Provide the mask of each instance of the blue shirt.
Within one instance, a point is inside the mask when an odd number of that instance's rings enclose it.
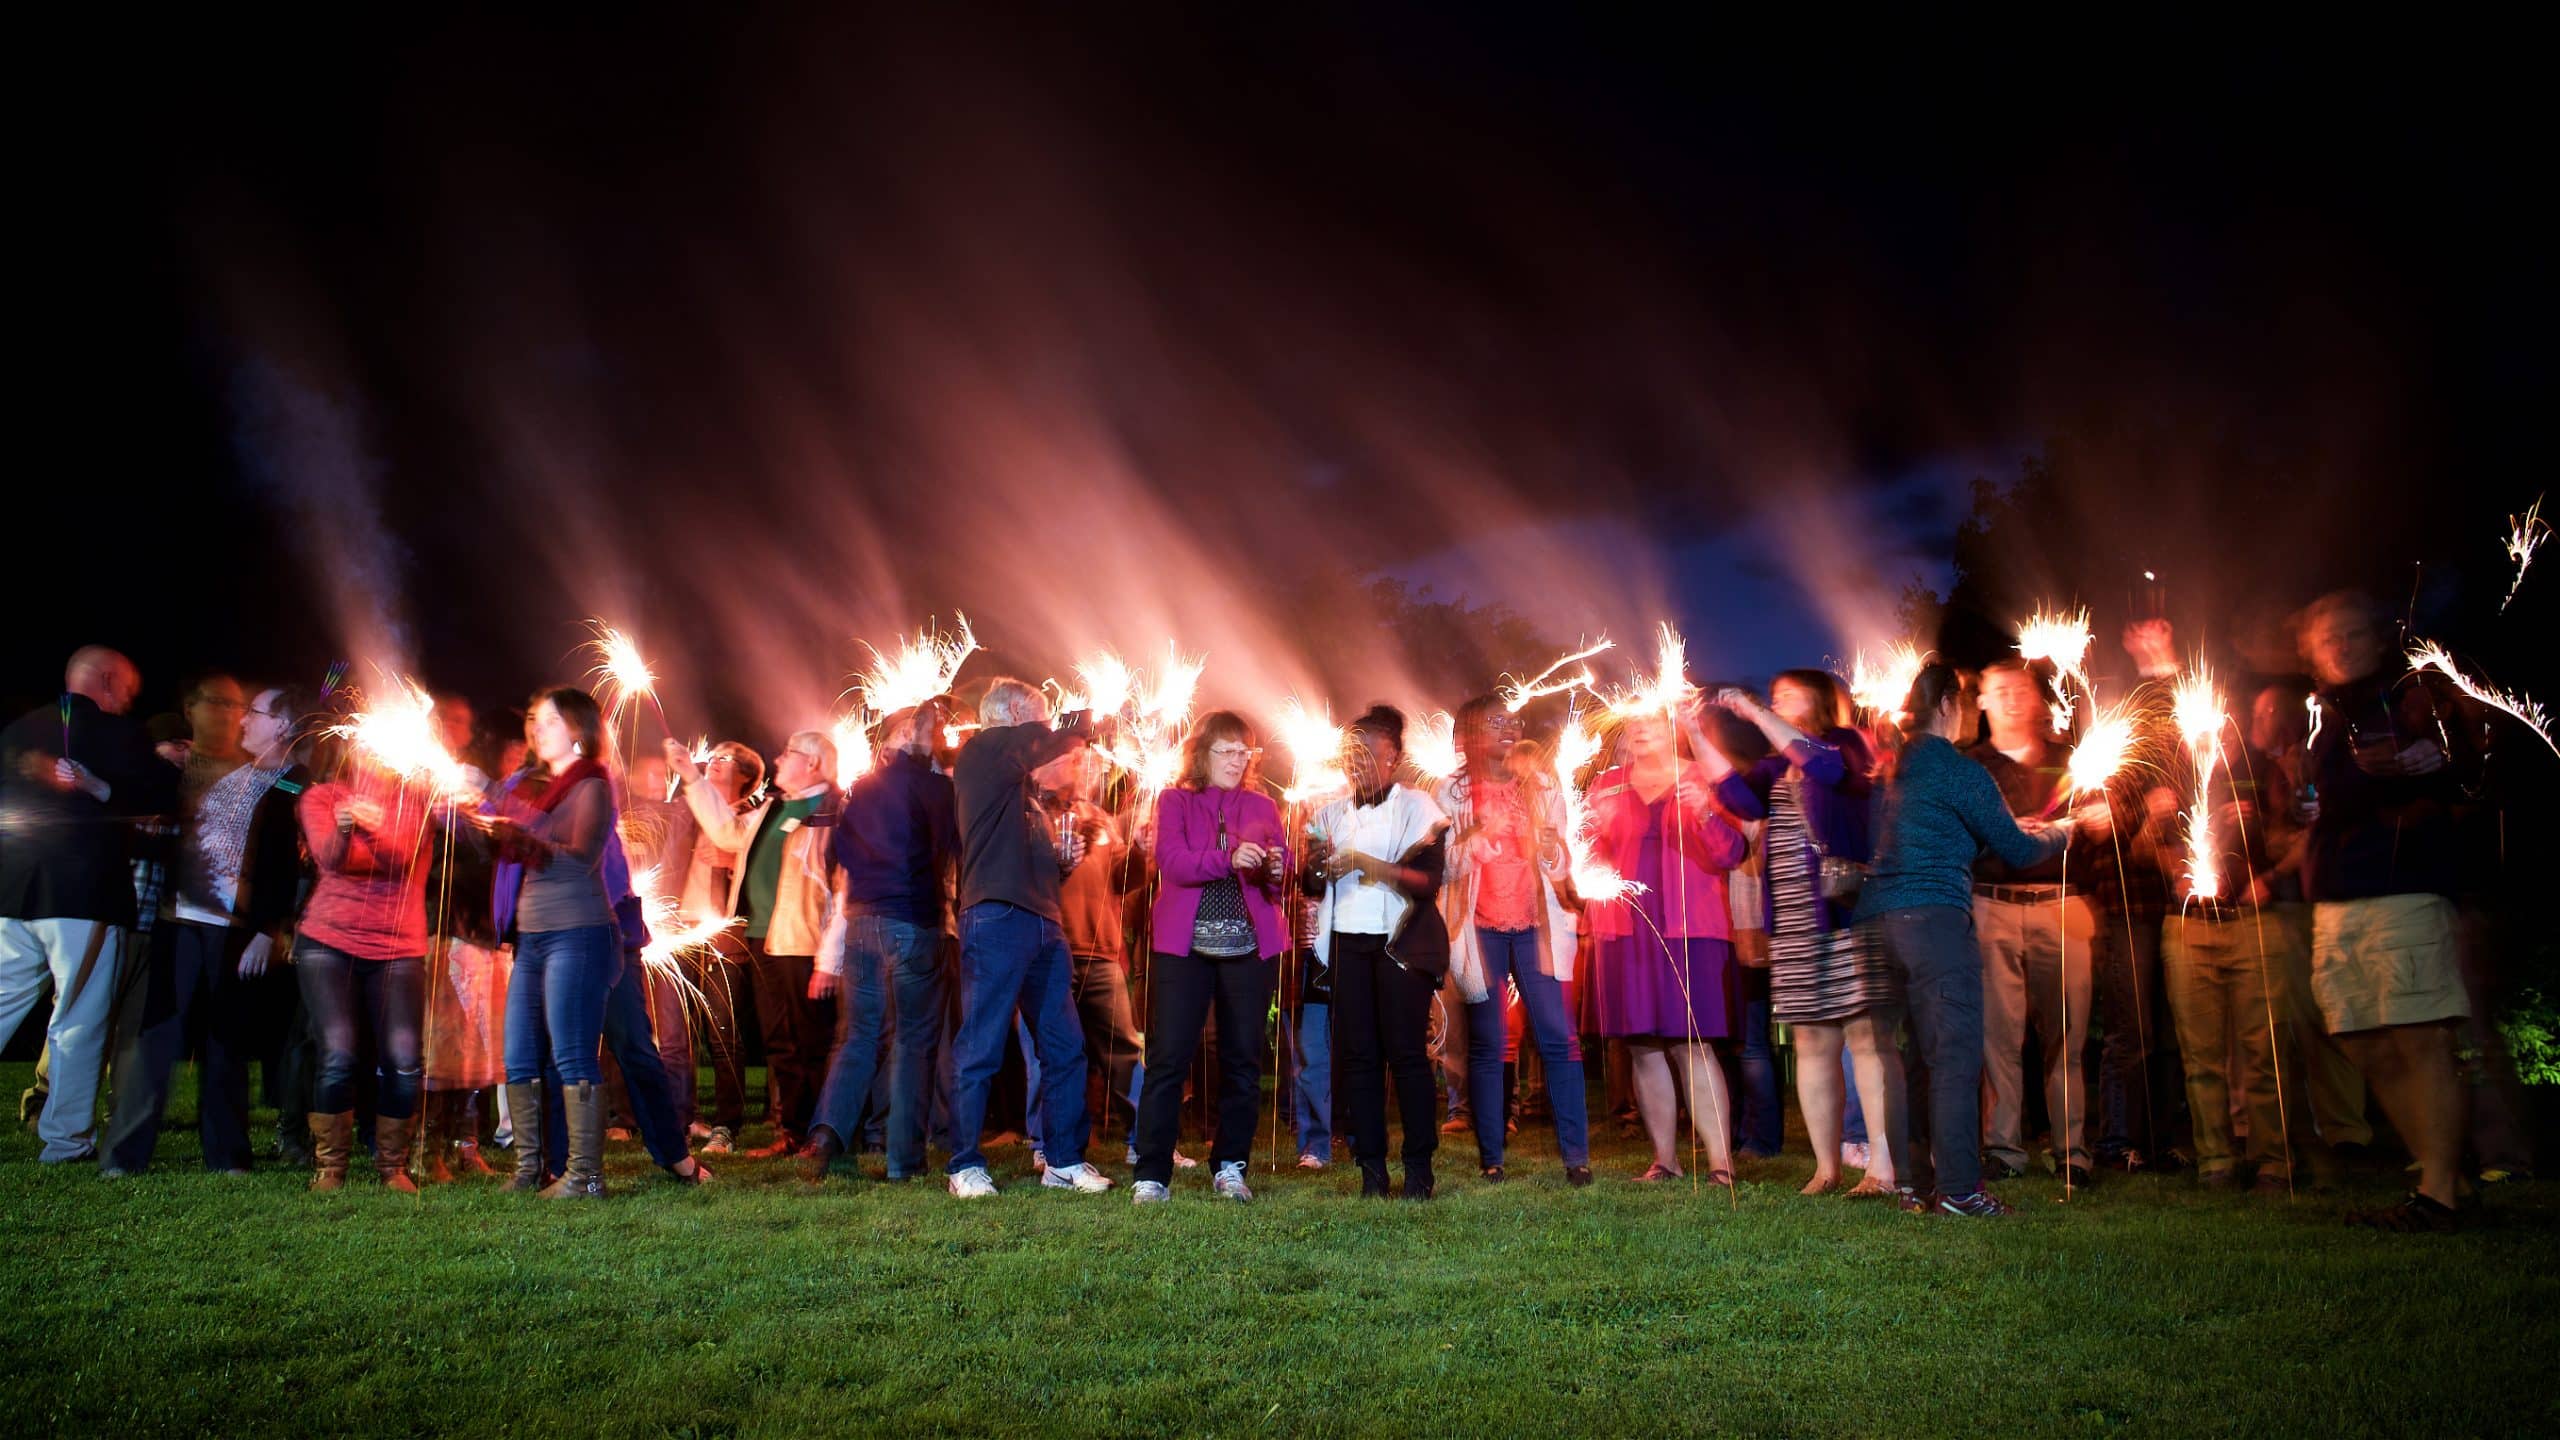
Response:
[[[1856,912],[1860,920],[1889,911],[1930,906],[1971,909],[1974,861],[1986,850],[2012,866],[2027,868],[2060,852],[2068,834],[2059,828],[2032,836],[2019,828],[1998,785],[1982,765],[1964,756],[1943,738],[1928,734],[1909,742],[1890,780],[1876,789],[1875,858],[1872,874],[1863,887]]]
[[[830,842],[843,875],[853,913],[901,920],[930,930],[942,926],[946,893],[942,874],[960,850],[953,782],[933,769],[929,757],[909,752],[892,752],[848,791]]]

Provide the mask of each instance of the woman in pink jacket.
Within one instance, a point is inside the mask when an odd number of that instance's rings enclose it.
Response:
[[[1621,763],[1593,780],[1588,797],[1598,856],[1634,887],[1617,899],[1590,904],[1587,923],[1596,940],[1592,984],[1601,1033],[1628,1041],[1638,1104],[1653,1150],[1653,1163],[1641,1178],[1649,1182],[1682,1175],[1677,1150],[1678,1071],[1698,1141],[1706,1146],[1714,1183],[1732,1184],[1726,1080],[1712,1045],[1735,1035],[1743,1004],[1741,980],[1732,949],[1726,873],[1747,856],[1747,837],[1712,804],[1714,785],[1731,768],[1711,746],[1689,755],[1667,716],[1633,716],[1623,725]]]

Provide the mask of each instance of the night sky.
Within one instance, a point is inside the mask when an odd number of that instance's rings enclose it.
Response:
[[[2055,581],[2106,594],[2134,567],[2204,577],[2263,572],[2260,600],[2351,583],[2405,589],[2418,560],[2472,594],[2504,584],[2503,521],[2546,487],[2553,318],[2538,85],[2521,50],[2384,38],[2363,54],[2315,54],[2299,35],[2152,34],[2040,48],[2013,34],[1761,37],[1554,16],[1121,16],[508,20],[162,29],[63,47],[99,77],[40,166],[39,364],[21,563],[75,567],[8,636],[6,693],[44,701],[72,645],[106,640],[143,661],[151,705],[197,664],[314,678],[334,657],[379,654],[491,703],[576,674],[577,621],[613,617],[653,645],[674,706],[752,728],[818,720],[861,648],[964,608],[1003,662],[1046,675],[1103,640],[1139,652],[1178,635],[1239,698],[1327,685],[1353,706],[1373,693],[1296,657],[1269,577],[1332,564],[1512,606],[1557,641],[1677,619],[1704,674],[1757,675],[1887,637],[1905,580],[1941,585],[1972,480],[2005,480],[2057,435],[2088,436],[2077,504],[2125,549],[2118,572]],[[1412,694],[1429,668],[1384,644],[1375,693]]]

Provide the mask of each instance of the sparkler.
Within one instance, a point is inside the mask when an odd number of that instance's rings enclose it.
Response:
[[[2431,641],[2420,641],[2406,653],[2413,672],[2432,669],[2445,676],[2463,693],[2479,703],[2504,713],[2522,724],[2559,757],[2560,744],[2555,744],[2549,728],[2550,718],[2544,706],[2527,695],[2498,691],[2463,673],[2444,649]]]
[[[1282,793],[1285,802],[1294,806],[1346,788],[1350,783],[1343,764],[1344,751],[1349,742],[1347,730],[1333,722],[1328,705],[1321,703],[1312,711],[1294,696],[1285,698],[1275,710],[1274,736],[1292,755],[1295,771],[1292,784]]]
[[[1188,718],[1198,684],[1205,670],[1205,658],[1185,658],[1168,639],[1166,665],[1138,703],[1139,713],[1144,717],[1178,725]]]
[[[2212,826],[2208,799],[2212,777],[2223,758],[2220,736],[2224,720],[2222,697],[2215,692],[2210,672],[2200,668],[2180,681],[2173,697],[2172,714],[2180,736],[2186,745],[2195,771],[2196,790],[2187,825],[2189,895],[2210,900],[2219,898],[2221,885],[2220,858]]]
[[[480,789],[469,773],[444,746],[431,695],[411,679],[386,674],[385,693],[371,709],[358,709],[328,732],[348,740],[407,785],[421,785],[437,797],[466,803],[479,801]]]
[[[2055,727],[2057,734],[2068,729],[2073,713],[2073,702],[2066,681],[2077,678],[2084,693],[2087,689],[2086,660],[2092,641],[2089,610],[2085,606],[2071,612],[2048,611],[2040,607],[2019,628],[2018,649],[2022,658],[2031,662],[2041,660],[2053,663],[2057,673],[2056,691],[2059,698]]]
[[[1871,664],[1862,647],[1852,661],[1851,692],[1856,703],[1878,717],[1893,718],[1902,712],[1914,682],[1926,662],[1924,654],[1911,642],[1897,640],[1886,647],[1880,659]]]
[[[2313,694],[2305,696],[2305,702],[2308,715],[2308,731],[2305,743],[2306,752],[2316,747],[2323,723],[2323,712],[2317,694]]]
[[[1611,715],[1622,719],[1640,715],[1677,716],[1683,703],[1696,691],[1685,675],[1685,641],[1668,622],[1660,623],[1657,636],[1657,663],[1655,673],[1633,689],[1616,692],[1607,702]]]
[[[1497,691],[1507,711],[1516,714],[1529,703],[1543,696],[1568,692],[1577,687],[1590,691],[1596,684],[1595,678],[1587,665],[1574,674],[1558,677],[1557,672],[1567,665],[1586,660],[1612,648],[1612,643],[1605,636],[1593,645],[1561,657],[1532,679],[1522,682],[1505,675]]]
[[[830,727],[830,735],[835,747],[837,759],[835,782],[839,789],[848,788],[873,768],[875,759],[864,717],[858,713],[848,713],[835,720]]]
[[[2132,706],[2122,703],[2102,709],[2096,714],[2073,751],[2066,772],[2069,785],[2065,795],[2070,797],[2101,792],[2132,757],[2137,735]]]
[[[2515,577],[2501,605],[2501,614],[2512,603],[2535,553],[2550,533],[2551,526],[2539,516],[2539,510],[2543,497],[2539,496],[2522,517],[2510,516],[2510,533],[2505,542],[2506,551],[2517,567]]]
[[[597,663],[589,669],[591,688],[604,689],[613,697],[606,706],[611,725],[618,725],[631,700],[644,696],[650,700],[668,737],[673,739],[673,730],[655,693],[656,677],[631,636],[592,617],[587,623],[594,634],[588,645],[597,655]]]
[[[1554,776],[1566,816],[1561,835],[1566,845],[1574,890],[1586,901],[1611,902],[1643,893],[1643,885],[1627,880],[1596,855],[1596,821],[1590,811],[1586,795],[1578,780],[1579,772],[1599,753],[1602,738],[1577,714],[1568,714],[1557,736],[1552,763]]]
[[[1447,711],[1438,711],[1423,717],[1408,736],[1406,758],[1418,775],[1435,786],[1457,774],[1464,761],[1454,732],[1454,717]]]
[[[635,870],[631,878],[633,892],[641,899],[644,922],[652,940],[641,949],[641,960],[653,973],[675,985],[682,1002],[700,1008],[707,1000],[679,962],[684,955],[707,952],[720,935],[743,922],[740,916],[707,918],[689,925],[682,921],[678,900],[662,893],[657,882],[659,870],[655,865]]]
[[[965,660],[979,648],[965,614],[955,614],[959,632],[954,636],[939,635],[930,626],[911,639],[902,638],[894,657],[866,644],[874,657],[875,666],[857,678],[856,686],[865,709],[882,716],[917,705],[950,690]]]

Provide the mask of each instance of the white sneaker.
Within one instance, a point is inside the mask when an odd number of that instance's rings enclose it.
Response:
[[[1249,1203],[1254,1197],[1246,1180],[1246,1166],[1244,1162],[1226,1162],[1217,1166],[1212,1183],[1213,1192],[1220,1197]]]
[[[947,1176],[949,1194],[960,1199],[974,1199],[990,1197],[997,1193],[997,1189],[985,1167],[971,1167]]]
[[[1071,1167],[1056,1167],[1045,1170],[1040,1178],[1044,1188],[1072,1189],[1081,1193],[1100,1193],[1111,1189],[1114,1182],[1090,1165],[1081,1163]]]
[[[1300,1170],[1317,1171],[1326,1168],[1327,1161],[1311,1152],[1299,1154],[1296,1164]]]
[[[1132,1203],[1142,1205],[1168,1202],[1170,1197],[1168,1187],[1163,1183],[1152,1181],[1139,1181],[1133,1186]]]

